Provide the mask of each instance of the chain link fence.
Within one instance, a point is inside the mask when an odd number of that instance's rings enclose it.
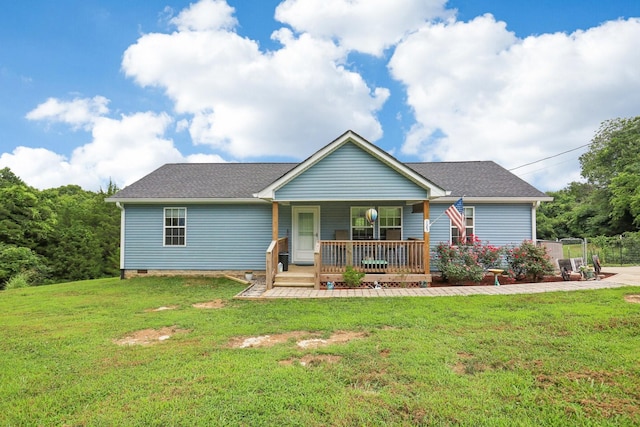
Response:
[[[627,265],[640,265],[640,233],[625,233],[619,236],[609,237],[602,236],[589,239],[587,247],[589,259],[593,255],[598,255],[600,262],[604,265],[618,265],[622,266]]]
[[[606,237],[602,236],[593,238],[566,238],[555,241],[542,241],[538,242],[548,248],[547,251],[557,267],[558,260],[582,259],[582,263],[588,265],[593,265],[593,256],[597,255],[601,265],[618,266],[640,265],[640,232],[636,233],[626,233],[622,235],[610,237]]]

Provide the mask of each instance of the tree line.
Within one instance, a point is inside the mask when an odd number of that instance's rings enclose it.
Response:
[[[640,116],[632,118],[617,118],[603,122],[593,138],[587,152],[580,156],[581,174],[586,182],[572,182],[561,190],[547,193],[555,201],[543,203],[538,211],[537,222],[538,238],[552,240],[571,237],[621,236],[636,233],[640,230]]]
[[[0,169],[0,290],[11,281],[16,280],[28,285],[52,283],[115,276],[119,273],[119,241],[120,211],[114,204],[105,202],[105,198],[115,193],[117,189],[115,185],[110,183],[107,189],[96,192],[84,190],[75,184],[52,189],[40,190],[30,187],[8,168]]]

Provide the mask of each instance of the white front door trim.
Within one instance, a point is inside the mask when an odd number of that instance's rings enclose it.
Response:
[[[314,261],[314,252],[316,243],[319,239],[320,233],[320,206],[292,206],[292,254],[291,263],[312,264]]]

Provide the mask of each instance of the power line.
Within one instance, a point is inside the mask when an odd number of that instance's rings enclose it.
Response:
[[[573,159],[569,159],[561,162],[546,166],[538,169],[525,172],[520,174],[515,174],[520,177],[528,175],[549,169],[549,168],[559,166],[566,163],[573,161]]]
[[[509,171],[511,171],[527,166],[541,162],[550,159],[566,154],[570,152],[575,151],[580,149],[591,145],[593,143],[589,143],[583,145],[554,155],[538,160],[509,169]]]

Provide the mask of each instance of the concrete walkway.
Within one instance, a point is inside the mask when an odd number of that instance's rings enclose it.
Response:
[[[611,268],[607,267],[602,270],[607,273],[615,273],[615,275],[602,280],[549,282],[517,284],[500,286],[461,286],[422,288],[347,289],[335,290],[320,290],[301,288],[275,288],[267,291],[265,287],[253,285],[241,293],[236,297],[242,299],[270,299],[335,298],[364,297],[400,297],[404,296],[419,297],[454,296],[532,294],[536,293],[602,289],[629,286],[640,286],[640,267],[621,267]]]
[[[614,273],[615,275],[603,280],[609,281],[628,284],[629,285],[640,286],[640,266],[635,266],[633,267],[603,267],[603,272],[610,273]]]

